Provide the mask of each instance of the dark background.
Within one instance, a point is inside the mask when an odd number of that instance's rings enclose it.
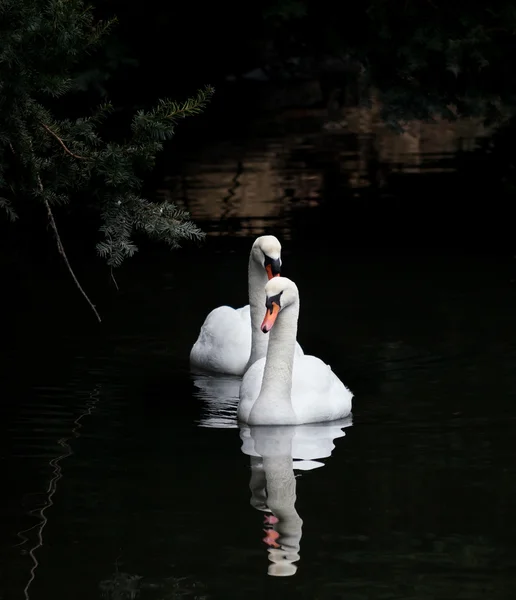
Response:
[[[138,237],[140,252],[116,271],[117,289],[104,262],[96,256],[99,216],[75,201],[54,211],[73,268],[104,319],[99,325],[62,264],[42,207],[27,204],[15,225],[0,216],[1,290],[0,464],[4,477],[0,522],[0,597],[20,597],[31,576],[30,548],[39,562],[29,596],[35,600],[65,596],[88,600],[101,596],[98,588],[125,573],[144,577],[142,598],[174,597],[174,576],[205,584],[210,599],[277,598],[488,598],[503,600],[514,597],[514,417],[515,361],[514,126],[511,117],[475,151],[458,151],[445,162],[450,172],[388,173],[385,189],[371,188],[354,197],[336,143],[293,158],[323,174],[315,205],[309,208],[287,188],[269,201],[301,205],[286,222],[264,220],[265,230],[281,238],[285,274],[297,282],[302,297],[298,339],[306,352],[321,357],[354,392],[353,423],[322,468],[298,478],[297,507],[304,521],[299,574],[280,580],[266,577],[267,556],[262,541],[262,516],[249,506],[249,458],[239,451],[238,430],[202,429],[197,422],[205,407],[189,373],[188,354],[207,312],[222,304],[241,306],[247,302],[245,275],[252,237],[239,221],[208,215],[198,225],[212,233],[203,244],[187,244],[175,251]],[[513,111],[514,11],[512,2],[491,2],[489,10],[466,2],[415,1],[220,3],[95,1],[99,18],[118,16],[119,22],[102,49],[77,66],[83,90],[52,105],[59,116],[88,114],[107,95],[117,107],[108,135],[123,138],[133,112],[167,96],[181,101],[208,83],[217,91],[205,114],[181,122],[145,186],[151,199],[167,178],[202,166],[208,148],[250,144],[268,135],[281,139],[284,112],[328,111],[366,103],[373,87],[382,104],[384,121],[396,129],[398,119],[426,119],[456,100],[462,113],[497,119],[496,98]],[[303,91],[311,80],[319,82],[323,95],[315,102]],[[463,43],[461,56],[451,56],[442,49],[450,38]],[[268,81],[252,81],[244,75],[260,67],[267,71]],[[34,528],[47,505],[45,529]],[[291,127],[303,133],[306,121],[300,117]],[[261,122],[277,124],[263,132]]]
[[[203,115],[180,123],[175,137],[164,152],[152,177],[148,177],[146,193],[151,197],[165,176],[181,170],[181,154],[201,149],[214,140],[240,140],[254,135],[252,126],[260,116],[290,109],[326,109],[333,98],[341,106],[368,103],[368,85],[374,86],[384,106],[386,121],[396,127],[396,119],[425,118],[433,112],[444,112],[454,100],[462,113],[480,115],[491,121],[496,117],[494,97],[512,111],[515,85],[509,67],[514,52],[512,3],[498,2],[487,12],[462,2],[448,5],[424,1],[385,3],[375,0],[359,6],[316,2],[255,2],[242,7],[233,3],[163,3],[152,0],[144,3],[111,1],[95,3],[95,14],[101,19],[119,17],[103,48],[79,65],[78,74],[83,90],[64,99],[54,107],[60,115],[88,114],[103,98],[109,97],[117,108],[109,135],[124,136],[131,115],[138,107],[151,107],[160,96],[182,100],[207,83],[216,87],[216,95]],[[337,248],[370,248],[403,251],[409,248],[511,253],[514,247],[512,219],[513,121],[505,119],[502,129],[475,151],[456,154],[453,174],[391,176],[388,183],[392,198],[388,203],[371,193],[358,202],[346,200],[346,183],[334,165],[326,165],[324,197],[310,222],[312,235]],[[45,214],[29,206],[23,220],[13,227],[2,220],[3,254],[28,254],[31,260],[50,254],[58,259],[45,226]],[[95,262],[98,214],[73,203],[58,214],[64,240],[75,261],[87,256]],[[456,72],[441,40],[452,37],[466,44],[457,59],[460,69]],[[296,89],[307,80],[318,80],[323,97],[314,103]],[[251,81],[243,76],[251,70],[266,68],[268,82]],[[479,70],[474,63],[478,54],[489,65]],[[294,69],[288,59],[294,56],[302,62]],[[144,249],[149,243],[138,239]]]

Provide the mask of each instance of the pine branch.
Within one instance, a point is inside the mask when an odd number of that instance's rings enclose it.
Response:
[[[213,87],[208,85],[203,89],[198,91],[196,97],[188,99],[182,103],[178,103],[168,99],[163,99],[158,102],[158,106],[150,111],[140,110],[133,120],[131,127],[134,135],[137,140],[143,140],[147,141],[150,136],[153,139],[163,140],[170,139],[174,134],[174,126],[178,120],[191,116],[200,115],[213,95],[215,91]]]
[[[13,208],[11,203],[8,199],[1,197],[0,198],[0,207],[3,208],[7,215],[10,221],[14,222],[18,219],[18,215],[17,214]]]
[[[62,139],[51,129],[46,124],[42,123],[41,122],[41,126],[56,139],[67,153],[71,156],[77,159],[84,160],[85,160],[85,157],[76,154],[69,150]]]
[[[132,138],[121,142],[102,139],[101,132],[108,136],[111,128],[102,126],[114,107],[107,103],[90,116],[81,118],[56,118],[46,101],[50,98],[65,94],[76,86],[78,64],[99,44],[115,20],[95,24],[93,10],[85,6],[83,0],[0,0],[0,13],[3,26],[0,45],[0,158],[0,209],[4,209],[11,220],[16,219],[17,203],[28,203],[35,198],[43,203],[56,240],[57,248],[77,288],[101,322],[99,314],[75,275],[62,242],[53,211],[53,206],[71,202],[72,208],[87,197],[88,209],[93,204],[101,214],[103,240],[97,244],[97,252],[105,258],[109,268],[118,266],[139,250],[131,238],[136,229],[175,248],[183,240],[204,238],[204,234],[190,220],[190,215],[169,203],[158,204],[141,197],[144,181],[141,174],[154,166],[157,154],[163,149],[163,141],[172,138],[177,120],[201,113],[214,93],[209,85],[184,102],[162,100],[151,110],[138,112],[132,120]],[[119,288],[112,272],[113,285]]]
[[[117,291],[119,291],[119,287],[113,272],[112,266],[110,269],[110,275],[113,282]]]
[[[172,110],[165,118],[171,119],[186,118],[184,117],[200,114],[207,104],[213,95],[215,91],[214,87],[207,85],[203,90],[199,90],[196,97],[192,99],[188,99],[181,104],[178,104],[174,102],[171,103]],[[162,101],[165,106],[168,101]]]

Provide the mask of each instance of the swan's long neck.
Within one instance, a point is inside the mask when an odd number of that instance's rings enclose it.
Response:
[[[250,255],[248,270],[248,287],[252,335],[251,352],[249,360],[246,367],[246,370],[257,360],[265,356],[267,352],[268,336],[263,334],[260,328],[265,312],[265,293],[264,289],[268,279],[265,269],[260,265]]]
[[[291,398],[293,368],[299,310],[299,299],[281,310],[270,333],[263,378],[260,392],[250,415],[251,422],[266,424],[270,418],[270,423],[295,424],[295,418]]]

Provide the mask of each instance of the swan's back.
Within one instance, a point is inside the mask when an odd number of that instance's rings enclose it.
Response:
[[[195,368],[223,373],[231,373],[237,375],[243,375],[250,354],[251,346],[251,330],[250,305],[238,309],[234,309],[228,306],[221,306],[214,309],[208,314],[202,326],[197,340],[192,348],[190,355],[191,365]]]
[[[353,395],[333,372],[330,367],[317,357],[309,355],[294,361],[292,392],[292,404],[295,413],[300,423],[313,423],[331,421],[343,418],[349,415],[351,411],[351,402]]]

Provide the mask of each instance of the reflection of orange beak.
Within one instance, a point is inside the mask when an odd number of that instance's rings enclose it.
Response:
[[[268,264],[265,268],[269,280],[273,278],[273,277],[277,277],[281,274],[278,273],[274,275],[272,272],[272,265]]]
[[[262,323],[261,327],[262,333],[268,333],[272,328],[278,315],[280,310],[280,306],[276,303],[272,302],[272,309],[267,309],[266,314]]]
[[[276,540],[280,537],[280,534],[276,531],[272,529],[264,530],[266,534],[262,541],[268,545],[275,548],[281,548],[280,544],[278,544]]]

